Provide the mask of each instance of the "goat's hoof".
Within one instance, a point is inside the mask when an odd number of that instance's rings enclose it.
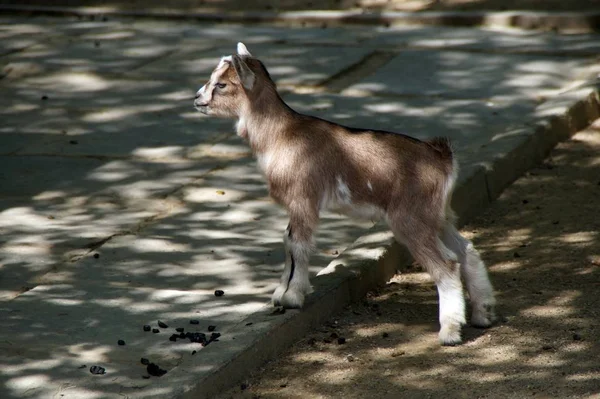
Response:
[[[288,309],[293,309],[302,308],[304,301],[304,294],[294,291],[290,289],[286,290],[280,290],[278,286],[272,298],[272,302],[274,306],[281,306]]]
[[[478,328],[487,328],[491,326],[495,322],[496,318],[494,309],[494,305],[485,305],[480,308],[474,308],[471,317],[471,326]]]
[[[455,325],[443,326],[440,330],[438,337],[440,342],[444,346],[452,346],[460,344],[462,342],[461,333],[461,327],[459,323]]]

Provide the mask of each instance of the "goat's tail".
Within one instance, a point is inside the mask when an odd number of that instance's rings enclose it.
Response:
[[[443,162],[445,167],[446,177],[443,188],[444,192],[443,194],[445,219],[450,223],[455,224],[457,218],[451,207],[451,201],[454,188],[458,175],[458,164],[457,159],[454,154],[454,150],[450,140],[445,137],[436,137],[426,142],[435,150],[436,150]]]

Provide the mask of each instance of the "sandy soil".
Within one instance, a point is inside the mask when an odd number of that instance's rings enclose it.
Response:
[[[51,5],[58,6],[105,6],[126,9],[183,9],[201,11],[277,11],[329,9],[335,10],[350,9],[410,11],[457,11],[492,10],[496,11],[515,10],[560,11],[579,11],[600,10],[600,0],[442,0],[170,0],[166,2],[162,0],[53,0]],[[4,4],[25,4],[50,5],[48,0],[0,0]]]
[[[464,327],[465,344],[454,347],[440,347],[437,341],[437,296],[433,285],[417,266],[407,273],[397,275],[385,288],[371,294],[364,302],[352,306],[320,328],[313,331],[280,358],[252,374],[242,384],[223,394],[222,398],[467,398],[600,398],[600,190],[600,119],[595,126],[577,134],[570,141],[560,144],[543,164],[530,171],[512,186],[483,214],[463,229],[480,250],[488,265],[497,294],[500,322],[486,330]]]

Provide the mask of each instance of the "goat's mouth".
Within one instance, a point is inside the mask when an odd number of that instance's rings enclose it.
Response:
[[[209,109],[208,105],[204,104],[200,104],[194,103],[194,108],[203,114],[208,115]]]

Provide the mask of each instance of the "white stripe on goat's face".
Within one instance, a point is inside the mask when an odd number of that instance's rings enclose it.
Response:
[[[237,75],[233,69],[231,56],[226,56],[221,58],[216,68],[212,73],[208,82],[197,91],[194,103],[195,108],[203,114],[228,118],[238,116],[240,101],[234,98],[239,94],[239,81],[236,82]]]

